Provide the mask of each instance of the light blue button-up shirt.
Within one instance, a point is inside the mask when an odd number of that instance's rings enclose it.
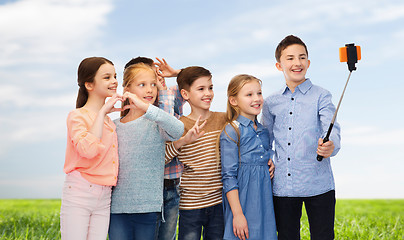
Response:
[[[270,137],[270,146],[274,143],[275,153],[274,157],[275,171],[275,175],[273,181],[273,193],[276,196],[291,197],[305,197],[318,195],[335,189],[334,180],[329,158],[324,159],[320,162],[316,160],[317,154],[318,139],[325,136],[331,122],[334,113],[336,109],[331,100],[332,97],[330,92],[318,86],[312,84],[310,80],[306,78],[306,81],[296,87],[294,93],[286,86],[282,90],[271,95],[265,99],[262,112],[262,124],[269,129]],[[338,123],[335,123],[330,136],[330,141],[333,141],[335,148],[331,156],[335,156],[338,152],[340,148],[340,127]]]

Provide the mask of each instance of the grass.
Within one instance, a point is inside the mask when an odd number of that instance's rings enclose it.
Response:
[[[336,239],[358,239],[365,240],[378,239],[385,240],[404,239],[404,200],[337,200],[336,210],[335,233]],[[0,240],[23,239],[35,240],[48,239],[60,239],[59,228],[59,218],[60,200],[0,200]],[[305,212],[303,210],[301,237],[303,239],[310,239],[309,234],[309,228]]]

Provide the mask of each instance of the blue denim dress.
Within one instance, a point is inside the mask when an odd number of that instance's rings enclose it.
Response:
[[[226,196],[227,192],[238,188],[240,202],[242,209],[247,221],[249,232],[250,240],[272,240],[277,239],[275,219],[272,194],[272,188],[268,165],[268,161],[272,156],[273,152],[269,147],[269,135],[268,130],[256,121],[257,126],[257,130],[254,129],[252,121],[240,115],[235,122],[240,132],[240,141],[235,130],[230,124],[226,126],[220,137],[220,145],[222,169],[223,195],[223,199],[225,226],[224,239],[238,239],[233,233],[233,217],[231,209]]]

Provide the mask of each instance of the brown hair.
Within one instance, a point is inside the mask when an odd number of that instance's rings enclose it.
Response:
[[[143,63],[150,66],[151,67],[155,66],[154,65],[154,61],[150,58],[144,57],[139,57],[141,56],[134,58],[133,58],[127,63],[126,64],[124,68],[125,69],[130,66],[134,64],[141,63]]]
[[[198,78],[203,77],[212,77],[210,71],[202,67],[196,66],[193,66],[182,69],[177,76],[177,82],[179,90],[184,89],[188,91],[190,87]]]
[[[288,47],[288,46],[296,44],[301,45],[304,47],[307,54],[308,56],[308,52],[307,47],[303,41],[300,38],[293,35],[289,35],[285,37],[278,45],[275,52],[275,57],[278,63],[279,61],[280,63],[280,58],[282,54],[282,51]]]
[[[76,108],[80,108],[84,106],[86,103],[88,99],[88,92],[85,86],[86,81],[91,83],[94,82],[94,78],[97,72],[101,66],[102,65],[107,63],[113,65],[113,63],[109,60],[105,58],[101,57],[90,57],[83,60],[82,60],[78,68],[78,80],[77,78],[79,89],[76,102]]]
[[[129,87],[133,82],[138,77],[141,72],[145,71],[149,71],[153,73],[156,79],[157,79],[157,77],[156,73],[149,65],[142,63],[137,63],[127,67],[124,71],[123,80],[123,88]],[[123,117],[127,115],[129,111],[129,108],[121,112],[121,117]],[[127,105],[129,105],[129,101],[127,98],[122,104],[122,108]]]

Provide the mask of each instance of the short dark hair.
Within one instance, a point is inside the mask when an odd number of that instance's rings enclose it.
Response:
[[[133,58],[125,65],[124,69],[125,69],[131,65],[139,63],[143,63],[150,66],[151,67],[155,66],[154,65],[154,61],[151,59],[146,57],[142,57],[138,56],[140,57]]]
[[[196,66],[192,66],[183,69],[180,71],[177,77],[177,82],[179,89],[179,90],[184,89],[188,91],[190,87],[198,78],[203,77],[212,77],[210,71],[202,67]]]
[[[278,63],[279,61],[280,63],[280,58],[283,50],[287,48],[288,46],[296,44],[301,45],[305,48],[307,54],[308,56],[308,52],[307,47],[303,41],[298,37],[293,35],[289,35],[285,37],[278,45],[275,52],[275,57]]]

